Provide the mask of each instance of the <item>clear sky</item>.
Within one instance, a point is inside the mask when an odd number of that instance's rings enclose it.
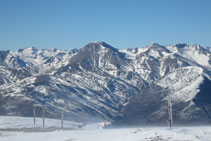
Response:
[[[179,43],[200,44],[203,46],[211,46],[211,0],[0,0],[0,50],[5,50],[9,49],[14,50],[31,46],[44,49],[51,48],[66,49],[83,47],[87,43],[95,41],[104,41],[113,46],[120,49],[129,48],[142,47],[155,42],[164,45],[171,45]]]

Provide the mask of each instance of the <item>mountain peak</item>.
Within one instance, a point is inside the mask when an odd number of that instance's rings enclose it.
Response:
[[[185,43],[182,43],[174,45],[179,48],[183,48],[187,46],[189,46]]]
[[[55,52],[59,49],[53,48],[47,49],[50,51]]]
[[[156,46],[160,47],[162,46],[157,43],[153,43],[148,46],[150,47],[155,47]]]
[[[22,49],[20,49],[16,52],[24,52],[22,51],[26,52],[25,51],[35,52],[39,50],[38,48],[32,46],[30,47]]]
[[[102,42],[93,42],[86,45],[85,46],[84,48],[88,49],[89,48],[93,48],[98,49],[103,48],[107,48],[111,50],[116,52],[117,51],[119,50],[106,43],[101,41]]]

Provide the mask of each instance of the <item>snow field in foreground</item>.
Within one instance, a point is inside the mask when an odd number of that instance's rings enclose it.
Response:
[[[153,128],[152,127],[148,128],[144,128],[112,129],[106,129],[102,130],[98,129],[74,130],[62,131],[62,130],[51,132],[38,132],[34,133],[30,132],[1,132],[0,135],[0,140],[3,141],[58,141],[210,141],[211,139],[211,127],[178,127],[171,129],[164,127],[157,127]]]
[[[33,128],[33,118],[14,117],[0,116],[0,129],[6,129],[11,128],[20,129],[18,132],[10,131],[0,130],[0,141],[211,141],[211,127],[207,126],[199,127],[175,127],[171,129],[167,127],[151,127],[129,128],[102,129],[101,127],[102,123],[89,124],[81,128],[75,128],[73,127],[78,127],[82,123],[77,123],[66,121],[64,121],[64,127],[70,127],[76,130],[55,130],[51,132],[23,132],[20,128]],[[46,127],[60,127],[60,120],[46,119]],[[38,121],[36,126],[41,128],[42,124],[42,118],[36,120]]]
[[[34,118],[30,117],[24,117],[6,116],[0,116],[0,129],[13,129],[30,128],[35,128],[33,127],[39,128],[43,127],[43,119],[41,118],[36,118],[35,122],[36,122],[34,126]],[[52,127],[56,128],[60,128],[61,126],[61,120],[57,119],[51,119],[45,118],[45,127],[48,128],[52,128]],[[79,128],[77,127],[83,124],[69,121],[64,121],[64,128]]]

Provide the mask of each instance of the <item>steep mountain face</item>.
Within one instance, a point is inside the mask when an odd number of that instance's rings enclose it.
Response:
[[[0,115],[10,115],[31,116],[33,103],[36,105],[37,115],[41,117],[42,108],[45,108],[49,117],[57,117],[63,109],[66,118],[74,120],[80,120],[93,121],[107,119],[116,121],[116,123],[135,124],[160,123],[165,123],[167,119],[167,96],[171,93],[173,106],[173,118],[179,123],[196,121],[199,123],[206,123],[211,121],[211,103],[208,99],[210,98],[211,60],[211,52],[209,48],[205,48],[198,45],[190,46],[186,44],[178,44],[174,46],[162,46],[155,43],[143,48],[119,50],[103,42],[88,43],[85,47],[78,50],[75,49],[67,51],[58,50],[56,49],[42,50],[32,47],[19,50],[15,52],[9,51],[0,51]]]
[[[182,124],[189,124],[193,125],[200,124],[205,124],[210,123],[210,110],[211,103],[209,99],[211,94],[209,93],[211,81],[207,77],[203,75],[203,69],[198,67],[192,66],[180,68],[168,74],[154,83],[140,95],[133,97],[128,105],[124,107],[123,111],[124,117],[117,122],[119,124],[133,125],[140,124],[160,124],[162,125],[167,124],[168,112],[167,106],[168,98],[168,94],[172,96],[173,117],[175,124],[179,125]]]

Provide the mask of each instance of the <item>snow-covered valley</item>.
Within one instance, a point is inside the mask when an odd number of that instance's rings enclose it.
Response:
[[[62,129],[64,130],[59,129],[60,125],[60,120],[46,119],[46,128],[59,127],[54,130],[48,131],[42,131],[42,119],[37,118],[37,124],[35,127],[33,124],[33,118],[13,117],[4,116],[0,116],[0,140],[3,141],[63,141],[211,141],[211,127],[207,126],[193,127],[175,127],[171,128],[165,127],[142,127],[144,126],[129,128],[114,128],[102,129],[102,123],[88,124],[79,128],[78,128],[81,123],[77,123],[66,121],[64,121],[64,126],[73,128],[71,129]],[[21,129],[26,128],[31,129],[40,127],[40,130],[32,131],[24,131]],[[7,129],[16,128],[16,131],[12,130],[6,130]]]

